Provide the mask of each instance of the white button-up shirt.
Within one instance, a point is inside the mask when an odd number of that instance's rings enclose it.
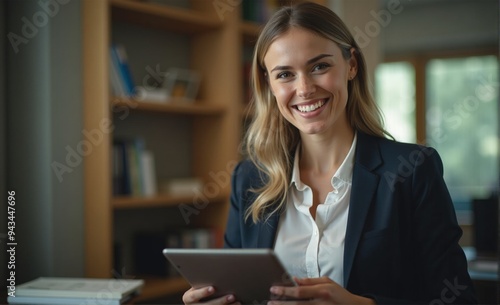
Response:
[[[288,192],[286,209],[280,218],[274,250],[292,276],[313,278],[326,276],[343,287],[343,263],[344,245],[352,182],[352,176],[356,143],[356,134],[350,149],[345,159],[331,180],[333,190],[327,194],[324,204],[318,204],[315,220],[311,215],[309,210],[313,202],[313,194],[311,188],[300,180],[299,163],[299,148],[296,149],[291,184]]]

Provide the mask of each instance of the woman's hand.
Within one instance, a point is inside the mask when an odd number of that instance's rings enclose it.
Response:
[[[295,278],[295,280],[299,286],[291,287],[275,286],[271,287],[271,293],[279,298],[280,297],[288,297],[305,300],[306,301],[290,301],[274,300],[267,303],[270,305],[274,305],[285,304],[290,305],[295,304],[299,305],[312,304],[318,305],[323,304],[366,304],[375,305],[374,300],[356,295],[351,293],[327,277],[322,277],[320,278],[302,278],[304,279]]]
[[[204,298],[212,295],[215,293],[215,289],[209,285],[208,287],[198,288],[199,289],[192,288],[185,292],[182,298],[184,304],[196,304],[200,303],[200,300]],[[235,297],[232,295],[228,295],[222,297],[211,300],[207,302],[203,302],[203,304],[218,305],[231,304],[238,305],[242,305],[238,302],[235,302]]]

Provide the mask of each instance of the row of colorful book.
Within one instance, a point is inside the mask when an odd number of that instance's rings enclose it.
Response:
[[[122,195],[135,196],[153,196],[157,194],[158,190],[154,156],[152,152],[146,149],[144,140],[139,137],[134,139],[114,139],[113,144],[113,195],[118,196]]]
[[[7,300],[9,304],[54,305],[77,305],[88,304],[119,305],[131,300],[135,296],[140,294],[141,290],[144,285],[144,281],[136,279],[99,279],[81,278],[49,277],[41,277],[17,286],[15,292],[9,293]]]

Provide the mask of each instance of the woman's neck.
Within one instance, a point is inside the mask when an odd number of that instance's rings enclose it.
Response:
[[[300,159],[299,162],[300,169],[314,172],[320,174],[334,172],[338,169],[347,155],[351,147],[354,136],[354,131],[350,126],[333,132],[328,134],[314,135],[301,135]]]

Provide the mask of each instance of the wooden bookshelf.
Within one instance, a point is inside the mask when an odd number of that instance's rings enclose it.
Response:
[[[133,131],[133,138],[142,132],[148,132],[148,141],[156,136],[155,142],[169,141],[169,134],[184,132],[186,136],[178,137],[185,143],[169,143],[165,146],[156,146],[155,159],[172,163],[177,160],[162,160],[165,150],[177,150],[189,161],[189,171],[184,173],[207,183],[214,182],[214,176],[224,177],[208,197],[209,204],[185,226],[210,227],[224,232],[228,212],[230,187],[229,178],[232,168],[241,157],[238,150],[242,133],[242,115],[244,111],[242,60],[244,47],[252,48],[261,29],[261,25],[241,20],[241,5],[234,6],[234,10],[219,17],[211,0],[178,0],[171,3],[184,3],[183,8],[146,0],[82,0],[84,37],[83,41],[84,119],[84,130],[89,131],[101,131],[102,141],[92,147],[92,152],[85,156],[84,164],[85,196],[85,241],[86,277],[112,278],[116,257],[114,242],[138,226],[136,215],[148,215],[164,208],[167,216],[180,217],[175,213],[168,213],[173,206],[195,202],[195,196],[160,195],[149,197],[113,196],[112,173],[113,136]],[[169,43],[161,56],[169,57],[170,47],[177,47],[176,42],[170,39],[187,38],[190,43],[180,44],[184,49],[180,55],[187,57],[189,62],[178,61],[185,68],[196,70],[202,76],[198,98],[191,103],[169,101],[165,103],[158,103],[111,96],[109,82],[109,49],[116,30],[125,29],[125,36],[134,42],[135,34],[127,32],[133,27],[145,35],[155,39],[140,39],[141,45],[136,48],[144,59],[148,59],[165,39]],[[134,299],[133,304],[184,292],[190,286],[181,278],[150,278],[132,273],[135,278],[146,278],[146,284],[140,296]],[[117,120],[114,110],[125,107],[132,114],[125,119]],[[155,128],[159,121],[182,122],[181,127]],[[178,225],[171,218],[159,225]],[[162,58],[152,60],[151,67],[160,62]],[[188,147],[188,152],[181,151],[178,147]],[[120,224],[128,226],[125,231],[120,228]],[[143,69],[148,63],[144,60],[141,64]],[[109,130],[102,130],[103,126],[109,126]],[[143,219],[147,224],[150,219]]]
[[[84,130],[101,130],[110,119],[109,129],[101,132],[102,142],[94,147],[92,153],[85,157],[85,193],[86,277],[110,278],[114,269],[114,240],[122,217],[131,217],[125,222],[138,227],[134,216],[157,211],[195,202],[195,196],[163,195],[148,197],[112,196],[112,148],[113,138],[118,129],[125,127],[138,133],[153,129],[157,122],[163,120],[185,121],[180,129],[162,130],[155,131],[158,142],[168,141],[169,133],[184,133],[187,137],[181,137],[183,147],[190,147],[191,151],[182,157],[190,159],[190,169],[186,174],[209,183],[213,180],[214,173],[222,173],[229,178],[231,171],[230,165],[238,161],[239,129],[241,89],[238,85],[240,48],[239,43],[238,14],[231,14],[223,21],[218,18],[210,1],[186,1],[186,7],[175,7],[147,1],[123,0],[83,0],[83,19],[85,30],[83,47],[84,57]],[[191,102],[184,102],[172,100],[162,103],[110,96],[109,81],[109,49],[116,26],[135,26],[146,35],[155,34],[160,40],[163,32],[171,39],[172,35],[187,37],[191,43],[184,53],[189,59],[189,66],[179,67],[196,70],[203,76],[200,85],[199,98]],[[215,193],[205,197],[211,202],[200,212],[200,217],[193,216],[189,224],[182,223],[182,219],[173,221],[192,228],[209,226],[223,232],[228,211],[229,183],[219,184]],[[188,289],[189,285],[182,278],[151,278],[142,275],[132,274],[136,278],[146,278],[146,284],[140,296],[134,299],[133,304],[178,293]],[[125,108],[131,114],[115,123],[114,110]],[[150,45],[144,45],[142,54],[147,60],[156,45],[153,39]],[[166,149],[177,149],[179,143],[171,143]],[[123,239],[128,229],[120,231],[119,240]],[[154,159],[161,159],[163,154],[157,151]],[[164,212],[168,215],[179,218],[180,214]],[[170,219],[160,226],[171,226]],[[164,56],[169,56],[167,48]],[[126,125],[139,124],[152,126]],[[135,39],[132,32],[130,39]],[[141,118],[136,120],[132,115]]]

